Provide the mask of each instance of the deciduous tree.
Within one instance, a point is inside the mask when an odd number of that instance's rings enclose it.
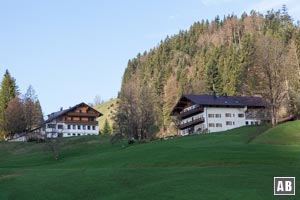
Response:
[[[15,97],[15,98],[9,101],[7,109],[5,110],[6,124],[5,130],[8,135],[10,134],[21,133],[26,130],[26,125],[24,109],[24,105],[19,97]]]

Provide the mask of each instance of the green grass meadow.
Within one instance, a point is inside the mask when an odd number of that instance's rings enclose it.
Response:
[[[286,123],[273,128],[262,126],[243,127],[229,131],[204,135],[190,136],[166,140],[155,141],[145,144],[135,144],[129,146],[125,144],[110,144],[110,137],[96,136],[64,139],[64,144],[60,149],[60,159],[55,161],[51,153],[44,144],[32,143],[0,143],[0,199],[62,199],[66,200],[81,199],[94,199],[117,200],[129,199],[144,200],[162,200],[166,199],[179,200],[241,200],[284,199],[300,199],[300,121]],[[291,197],[273,196],[273,176],[296,176],[296,195]]]

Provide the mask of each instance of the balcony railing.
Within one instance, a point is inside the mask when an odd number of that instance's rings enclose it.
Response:
[[[204,111],[203,107],[197,107],[188,111],[181,112],[180,114],[180,118],[183,119],[194,115],[200,113],[204,112]]]
[[[193,120],[183,124],[180,124],[180,129],[184,129],[191,126],[202,123],[205,121],[203,117],[200,117],[200,118]]]
[[[70,120],[64,120],[63,122],[67,124],[82,125],[98,125],[98,121],[78,121],[72,120],[74,121]]]
[[[77,112],[69,112],[67,115],[71,117],[99,117],[99,114],[93,113],[85,113],[81,112],[83,113]]]

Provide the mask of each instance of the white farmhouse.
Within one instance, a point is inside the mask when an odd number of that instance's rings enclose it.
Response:
[[[88,105],[84,103],[79,104],[74,106],[70,108],[65,110],[61,109],[60,111],[52,113],[53,114],[48,115],[48,119],[46,120],[42,126],[34,130],[32,134],[50,138],[63,137],[81,136],[90,135],[99,135],[99,127],[97,118],[103,115],[102,114]]]
[[[179,117],[180,123],[178,127],[181,131],[181,135],[196,134],[223,131],[247,125],[255,125],[269,122],[269,113],[267,109],[269,105],[266,101],[259,97],[241,96],[227,96],[205,95],[183,95],[174,108],[171,114]]]

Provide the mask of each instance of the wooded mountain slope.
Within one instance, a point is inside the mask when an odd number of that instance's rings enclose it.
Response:
[[[154,117],[153,125],[157,127],[165,134],[170,131],[171,120],[169,114],[179,97],[184,93],[202,94],[201,93],[224,95],[255,95],[263,97],[271,103],[272,120],[275,125],[279,115],[279,108],[285,108],[285,112],[280,112],[282,116],[297,113],[299,109],[300,69],[299,65],[300,51],[300,39],[299,22],[296,26],[284,5],[281,11],[268,11],[266,15],[253,11],[249,14],[244,13],[241,17],[230,15],[221,19],[217,16],[213,21],[204,20],[194,23],[188,31],[181,31],[176,35],[167,38],[156,47],[130,60],[124,74],[120,95],[121,103],[124,107],[129,98],[139,97],[146,89],[148,105],[152,103],[151,110]],[[141,101],[134,101],[136,108],[142,105]]]

